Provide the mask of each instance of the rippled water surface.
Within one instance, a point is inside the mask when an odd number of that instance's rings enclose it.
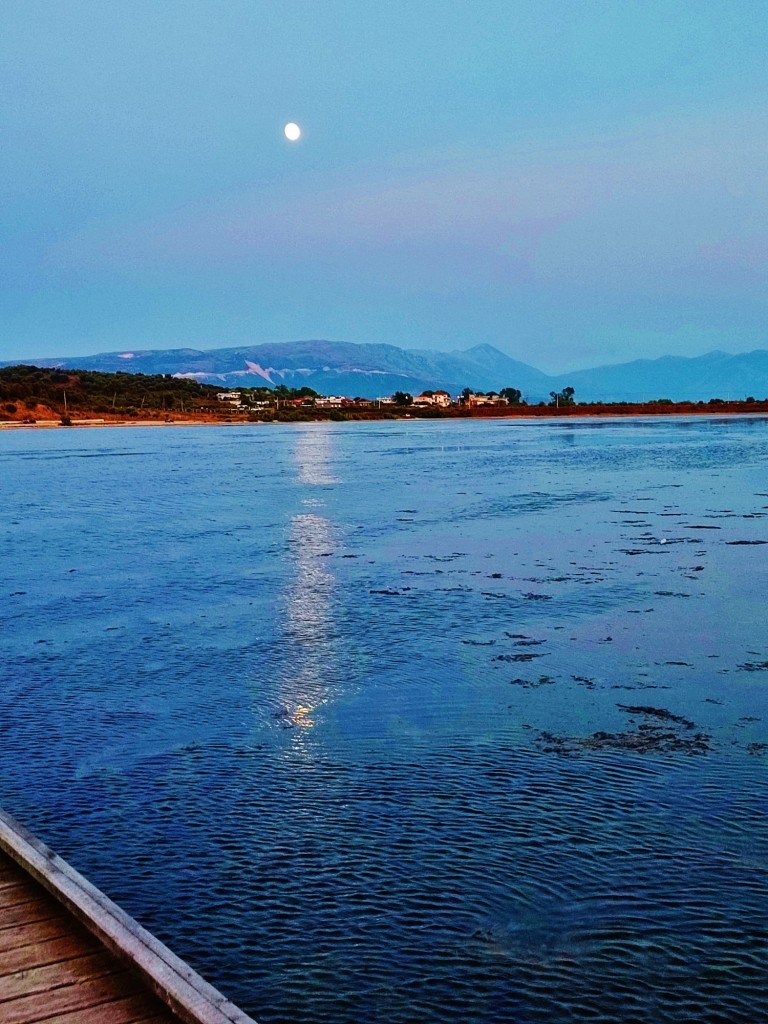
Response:
[[[698,418],[638,421],[424,422],[7,432],[0,434],[0,802],[261,1022],[331,1024],[438,1022],[752,1022],[768,1019],[768,848],[766,759],[768,750],[768,421]]]

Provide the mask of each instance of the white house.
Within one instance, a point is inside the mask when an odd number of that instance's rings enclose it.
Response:
[[[346,397],[340,396],[320,396],[315,401],[315,406],[319,408],[341,408],[345,403],[349,401]]]
[[[497,395],[490,395],[470,394],[467,399],[467,403],[470,407],[487,406],[505,406],[508,404],[507,399]]]
[[[234,391],[230,392],[221,392],[216,395],[219,402],[226,402],[231,405],[239,407],[242,403],[242,396],[240,392]]]
[[[423,393],[414,397],[413,402],[414,405],[446,407],[450,405],[451,401],[449,393],[441,390],[430,393],[431,394]]]

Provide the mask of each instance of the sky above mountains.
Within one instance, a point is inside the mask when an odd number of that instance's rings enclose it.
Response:
[[[218,347],[315,337],[446,350],[487,342],[550,373],[636,358],[766,348],[768,232],[768,8],[762,0],[513,0],[390,0],[385,5],[348,0],[162,0],[29,0],[5,6],[0,44],[0,359],[86,354],[121,348]],[[293,145],[281,132],[286,121],[298,121],[305,134]]]

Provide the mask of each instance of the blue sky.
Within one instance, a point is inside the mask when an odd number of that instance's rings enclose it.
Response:
[[[509,0],[370,2],[366,0],[26,0],[4,5],[0,53],[0,360],[84,354],[129,348],[218,347],[315,337],[449,350],[486,342],[544,370],[559,371],[647,356],[768,348],[768,287],[768,2],[764,0]],[[300,143],[287,143],[281,129],[291,119],[304,128]]]

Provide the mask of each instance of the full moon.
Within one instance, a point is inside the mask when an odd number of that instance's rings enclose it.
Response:
[[[284,132],[286,139],[293,142],[297,141],[301,135],[301,129],[296,123],[290,122],[284,126]]]

